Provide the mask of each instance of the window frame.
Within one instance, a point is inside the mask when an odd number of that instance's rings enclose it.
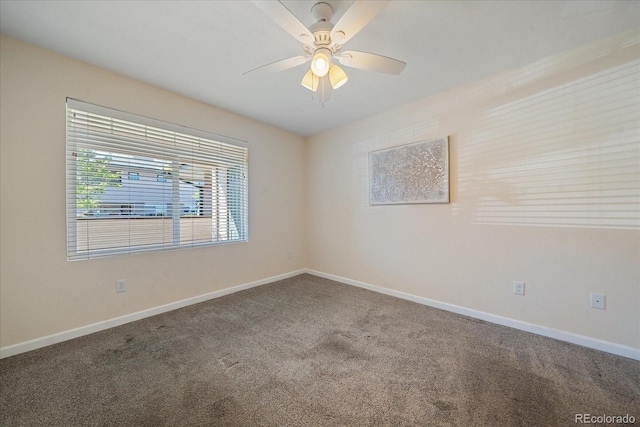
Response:
[[[143,252],[154,252],[226,244],[249,242],[249,147],[246,141],[211,133],[81,101],[71,98],[66,99],[66,133],[65,138],[66,166],[67,256],[68,261],[82,260]],[[229,224],[223,239],[218,228],[211,236],[211,240],[197,241],[189,241],[180,234],[180,225],[174,226],[174,230],[178,229],[178,238],[173,237],[173,241],[156,244],[132,244],[130,235],[128,244],[106,249],[79,249],[78,234],[79,209],[77,187],[77,153],[86,146],[91,150],[101,151],[100,143],[87,136],[87,142],[77,143],[78,128],[72,124],[74,112],[105,117],[114,121],[131,123],[148,129],[152,132],[160,130],[179,138],[201,141],[209,149],[203,149],[198,145],[199,153],[205,153],[202,157],[190,163],[193,167],[211,168],[211,174],[224,168],[228,174],[233,170],[235,180],[226,182],[222,192],[212,196],[224,198],[227,207],[226,211],[212,210],[210,214],[213,228],[222,211],[228,217],[233,216],[234,230]],[[194,217],[207,218],[203,213],[182,217],[179,199],[176,207],[168,216],[160,215],[173,221]],[[145,146],[144,157],[141,150],[138,154],[128,154],[139,160],[146,158],[148,151],[162,146],[153,142],[144,142]],[[151,152],[150,158],[166,159],[168,155],[164,152]],[[174,154],[173,163],[179,163],[187,154]],[[115,218],[124,221],[133,219],[133,215]],[[176,197],[174,193],[171,204],[176,206]],[[113,131],[109,135],[114,139],[118,139]],[[108,149],[102,149],[103,153],[112,154]],[[178,187],[183,179],[178,175]],[[217,146],[218,151],[213,150],[212,146]],[[125,178],[122,173],[120,183]],[[192,151],[196,145],[192,142]],[[175,146],[172,152],[177,153]],[[97,218],[88,221],[99,221]]]

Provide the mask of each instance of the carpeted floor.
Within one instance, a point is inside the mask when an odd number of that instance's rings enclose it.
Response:
[[[640,420],[640,362],[627,359],[453,314],[309,275],[301,275],[0,361],[0,426],[384,426],[477,426],[574,426],[574,414],[631,415]]]

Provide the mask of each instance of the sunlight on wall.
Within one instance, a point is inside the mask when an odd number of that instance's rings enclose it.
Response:
[[[459,194],[462,206],[454,214],[471,214],[472,223],[640,229],[640,71],[640,62],[636,60],[506,104],[490,110],[475,124],[471,140],[459,147]]]
[[[393,121],[399,128],[351,145],[352,194],[359,208],[369,208],[369,175],[368,154],[373,151],[448,135],[450,139],[450,184],[452,223],[632,229],[640,230],[640,59],[640,31],[633,30],[488,78],[480,82],[426,99],[393,113]],[[411,117],[418,117],[415,124],[406,126]]]

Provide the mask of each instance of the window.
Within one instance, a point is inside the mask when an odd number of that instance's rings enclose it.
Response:
[[[146,251],[163,250],[248,240],[248,149],[245,142],[175,125],[74,100],[67,99],[67,252],[69,261]]]

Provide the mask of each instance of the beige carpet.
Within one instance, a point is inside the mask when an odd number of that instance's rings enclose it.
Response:
[[[640,362],[487,323],[309,275],[301,275],[0,361],[0,426],[362,426],[458,426],[479,425],[502,426],[573,426],[575,414],[632,415],[640,421]]]

